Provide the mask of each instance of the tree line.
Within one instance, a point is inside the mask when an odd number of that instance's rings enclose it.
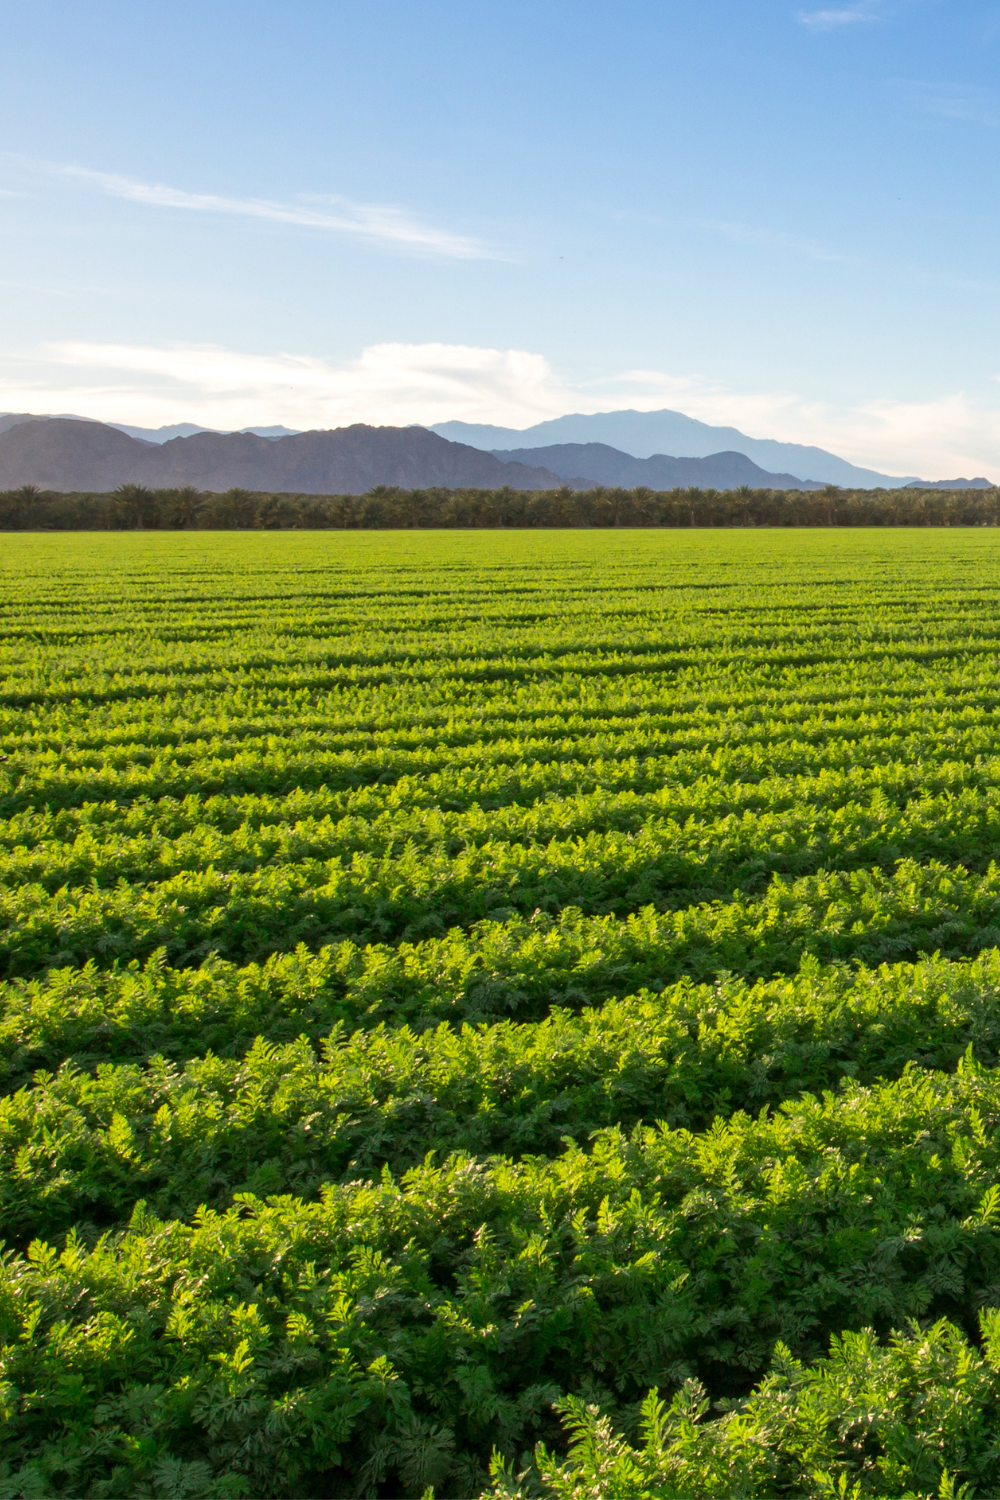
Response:
[[[192,487],[156,490],[128,483],[109,493],[54,493],[30,485],[0,493],[0,531],[122,530],[540,528],[662,527],[976,526],[1000,524],[1000,487],[974,490],[853,490],[829,485],[821,490],[675,488],[669,491],[601,487],[577,492],[568,487],[537,491],[377,487],[362,495],[269,494],[236,487],[221,493],[202,492]]]

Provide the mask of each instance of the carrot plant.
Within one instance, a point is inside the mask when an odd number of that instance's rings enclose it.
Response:
[[[446,1497],[947,1496],[998,1494],[1000,1246],[1000,545],[991,530],[807,532],[144,533],[9,536],[0,557],[0,1357],[0,1497]]]

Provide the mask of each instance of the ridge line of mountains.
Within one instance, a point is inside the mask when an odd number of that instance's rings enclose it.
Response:
[[[232,488],[305,494],[364,493],[378,486],[429,488],[591,489],[598,486],[668,490],[678,487],[816,489],[829,482],[850,488],[919,486],[930,488],[990,488],[987,478],[929,482],[863,470],[819,449],[747,438],[735,429],[709,427],[677,412],[623,412],[559,418],[522,431],[450,421],[434,428],[354,426],[298,433],[279,426],[221,433],[186,424],[161,429],[127,428],[76,417],[0,413],[0,491],[28,484],[54,492],[107,492],[124,483],[219,492]],[[674,456],[654,447],[657,438],[666,436],[710,451]],[[796,472],[762,467],[758,459],[766,455],[774,461],[791,454],[801,461]],[[630,444],[628,449],[586,435],[597,432]],[[741,445],[720,450],[710,444],[721,436]],[[565,440],[525,446],[523,439],[560,437]]]

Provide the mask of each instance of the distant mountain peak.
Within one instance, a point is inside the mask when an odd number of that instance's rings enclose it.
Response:
[[[602,442],[556,444],[534,448],[493,450],[495,456],[550,469],[576,486],[585,488],[599,485],[629,488],[644,486],[654,490],[667,490],[679,487],[730,489],[746,484],[754,488],[785,489],[815,489],[823,487],[816,481],[804,481],[791,473],[773,473],[762,469],[748,457],[736,451],[719,452],[699,458],[654,454],[647,458],[636,458]]]
[[[648,413],[626,409],[592,414],[572,414],[544,421],[522,430],[454,421],[435,424],[430,429],[445,437],[497,452],[516,449],[533,449],[567,443],[602,443],[635,458],[650,458],[657,454],[702,458],[724,451],[743,453],[765,472],[797,474],[801,479],[851,488],[895,487],[913,482],[913,476],[899,478],[857,466],[821,448],[749,437],[733,427],[715,427],[668,408]]]

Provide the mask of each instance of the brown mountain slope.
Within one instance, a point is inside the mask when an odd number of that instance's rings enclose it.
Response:
[[[192,485],[202,490],[221,492],[232,487],[305,493],[363,493],[376,485],[459,488],[464,487],[535,489],[558,487],[563,481],[548,470],[500,460],[480,450],[446,440],[422,428],[378,428],[358,424],[347,428],[303,433],[276,440],[247,433],[219,434],[205,432],[152,447],[100,423],[55,419],[21,423],[0,434],[0,490],[31,484],[53,491],[107,491],[131,481],[158,488]]]
[[[49,419],[19,423],[0,435],[0,489],[10,489],[25,484],[33,484],[44,490],[62,491],[81,490],[105,491],[131,479],[144,482],[142,463],[150,448],[103,424],[63,419]]]

